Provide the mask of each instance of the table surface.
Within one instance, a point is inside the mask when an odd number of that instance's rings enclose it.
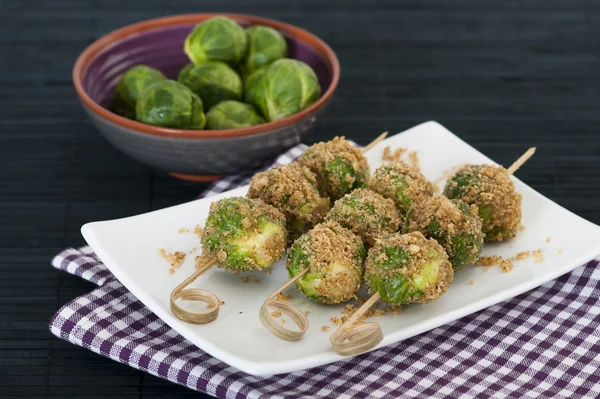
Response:
[[[216,10],[263,15],[301,26],[323,38],[337,53],[343,69],[338,92],[314,133],[313,140],[325,140],[340,134],[364,144],[381,131],[398,132],[424,121],[436,120],[499,163],[508,164],[530,146],[537,146],[538,154],[521,169],[518,177],[548,197],[585,218],[600,224],[600,85],[600,4],[589,0],[490,1],[470,0],[295,1],[147,0],[76,0],[36,1],[0,0],[0,315],[0,396],[51,397],[165,398],[200,395],[54,338],[48,331],[48,320],[62,304],[93,289],[90,283],[50,268],[49,259],[64,247],[84,245],[79,229],[86,222],[132,215],[188,201],[202,190],[202,185],[176,181],[164,173],[141,165],[115,150],[95,130],[79,106],[71,81],[71,66],[84,47],[103,34],[130,23],[162,15]]]

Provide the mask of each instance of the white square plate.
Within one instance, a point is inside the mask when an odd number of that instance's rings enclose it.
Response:
[[[271,275],[258,272],[250,277],[260,279],[260,284],[243,283],[240,277],[218,268],[211,269],[195,282],[195,286],[210,290],[225,302],[216,321],[206,325],[194,325],[183,322],[172,315],[169,309],[169,296],[173,288],[194,271],[194,254],[187,256],[184,264],[173,274],[168,274],[168,264],[157,255],[158,249],[190,251],[194,247],[199,247],[199,240],[194,234],[177,234],[181,227],[193,229],[196,224],[204,225],[211,202],[225,197],[245,195],[247,186],[215,196],[128,218],[86,224],[82,229],[83,236],[112,273],[140,300],[166,323],[204,351],[249,374],[262,375],[284,373],[330,363],[344,358],[331,351],[329,337],[335,329],[329,318],[340,316],[343,305],[335,306],[319,305],[306,300],[293,286],[286,291],[300,310],[309,310],[310,329],[301,341],[292,343],[277,339],[262,326],[258,313],[265,298],[288,278],[283,261],[275,264]],[[600,254],[600,228],[561,207],[514,178],[517,189],[523,196],[523,224],[526,228],[514,241],[486,246],[483,254],[510,257],[521,251],[532,251],[542,247],[544,262],[536,263],[532,257],[516,262],[513,272],[503,274],[497,266],[485,271],[483,267],[470,267],[457,274],[449,291],[438,301],[425,305],[410,306],[398,315],[389,314],[371,319],[380,323],[385,337],[378,347],[388,345],[426,331],[527,291],[574,269]],[[437,123],[427,122],[385,140],[367,153],[372,171],[380,166],[384,147],[403,147],[418,151],[423,174],[433,180],[459,163],[489,163],[493,162]],[[328,333],[323,332],[321,326],[331,326]]]

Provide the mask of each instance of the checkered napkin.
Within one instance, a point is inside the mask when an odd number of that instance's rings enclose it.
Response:
[[[50,329],[56,336],[115,360],[181,385],[222,398],[261,398],[268,397],[291,398],[357,398],[364,397],[441,398],[445,397],[520,398],[591,398],[600,396],[600,267],[597,259],[558,279],[512,299],[410,339],[354,358],[307,370],[266,377],[250,376],[210,356],[190,343],[164,323],[131,294],[107,269],[88,246],[78,249],[66,249],[51,261],[54,267],[79,276],[98,285],[95,290],[68,303],[51,320]],[[213,184],[204,195],[212,195],[247,183],[250,175],[225,178]],[[282,155],[275,164],[289,163],[307,148],[301,145]]]

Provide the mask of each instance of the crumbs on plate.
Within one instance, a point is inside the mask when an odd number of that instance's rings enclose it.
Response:
[[[321,327],[321,330],[324,332],[328,332],[330,329],[330,327],[325,325]]]
[[[199,238],[203,237],[202,236],[203,230],[202,226],[198,225],[196,225],[193,231],[194,234]]]
[[[276,318],[278,318],[282,316],[282,313],[279,311],[273,311],[271,312],[271,316],[272,316]]]
[[[475,280],[470,280],[469,283],[470,285],[474,285],[475,284]]]
[[[501,270],[504,272],[508,272],[512,271],[514,266],[513,262],[522,260],[527,258],[531,256],[534,258],[535,263],[540,263],[544,261],[541,247],[533,252],[529,251],[518,252],[515,256],[506,259],[500,256],[495,255],[489,256],[483,256],[478,259],[475,263],[475,265],[484,266],[486,271],[492,266],[496,265],[500,266]]]
[[[170,266],[169,271],[171,274],[175,272],[175,270],[181,266],[185,260],[186,254],[180,251],[176,251],[171,253],[167,253],[166,250],[161,248],[157,251],[160,257],[168,262]]]

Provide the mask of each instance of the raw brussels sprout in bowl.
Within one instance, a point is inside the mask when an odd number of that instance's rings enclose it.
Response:
[[[186,86],[201,98],[206,108],[209,109],[213,106],[225,100],[240,100],[242,96],[242,82],[238,74],[233,69],[223,62],[217,61],[208,61],[195,65],[189,64],[184,67],[179,74],[177,80]]]
[[[73,82],[82,104],[92,122],[111,143],[128,155],[150,166],[175,173],[179,177],[194,179],[209,179],[213,176],[238,173],[258,167],[295,144],[303,141],[333,95],[339,80],[339,63],[331,48],[317,37],[295,26],[265,18],[235,14],[191,14],[145,21],[116,30],[92,43],[79,57],[73,70]],[[284,119],[270,120],[254,105],[253,96],[261,73],[282,57],[306,62],[318,78],[322,95],[313,103]],[[201,64],[222,65],[226,67],[214,67],[216,77],[200,84],[219,94],[212,97],[204,90],[195,94],[202,102],[203,113],[194,114],[200,119],[222,101],[235,101],[252,104],[263,121],[257,125],[258,118],[253,118],[251,123],[218,128],[176,116],[178,112],[166,111],[165,104],[177,105],[179,112],[182,108],[197,109],[195,98],[184,90],[170,91],[170,95],[148,96],[142,117],[137,118],[136,111],[139,95],[159,80],[176,80],[180,74],[195,78],[195,69],[209,68]],[[223,77],[233,77],[225,82]],[[121,89],[116,89],[122,79]],[[186,82],[196,92],[196,88]]]

